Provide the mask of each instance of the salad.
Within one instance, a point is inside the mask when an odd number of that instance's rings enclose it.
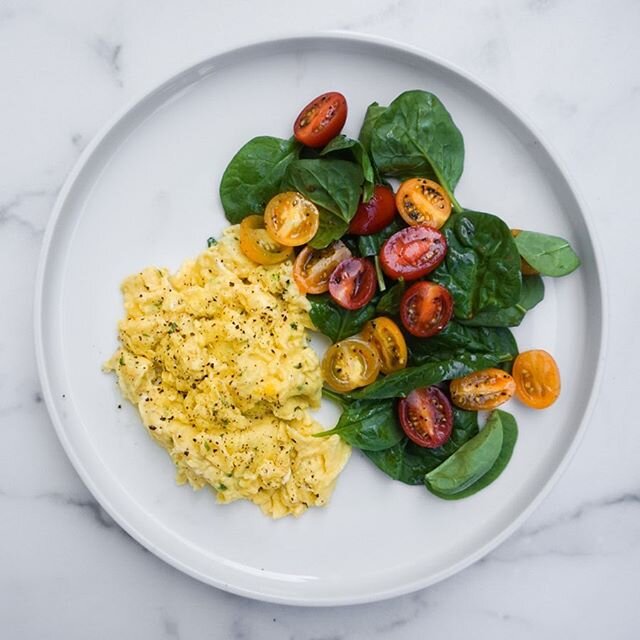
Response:
[[[323,394],[338,404],[343,413],[333,429],[315,435],[338,434],[391,478],[412,485],[424,485],[432,493],[447,500],[470,496],[493,482],[508,464],[519,434],[515,418],[500,407],[514,396],[535,410],[550,407],[560,395],[560,372],[551,354],[539,349],[520,352],[511,330],[544,298],[544,278],[568,275],[581,264],[567,240],[537,231],[513,229],[497,215],[462,207],[454,193],[464,167],[464,137],[440,100],[428,91],[415,90],[403,92],[386,107],[373,102],[367,109],[357,140],[341,134],[348,112],[346,97],[336,91],[322,94],[305,106],[295,120],[291,139],[263,136],[248,141],[231,160],[221,179],[220,196],[228,221],[240,224],[240,248],[255,263],[267,265],[293,260],[294,281],[310,302],[310,316],[316,328],[333,342],[322,359]],[[479,415],[489,412],[483,427],[479,427]]]

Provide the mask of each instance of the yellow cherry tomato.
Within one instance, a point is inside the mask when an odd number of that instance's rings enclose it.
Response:
[[[315,235],[319,226],[319,211],[315,204],[297,192],[283,192],[273,197],[266,206],[264,217],[267,231],[272,238],[279,243],[286,246],[298,246],[308,243]]]
[[[332,390],[343,393],[371,384],[377,377],[380,370],[380,362],[377,352],[371,344],[359,338],[347,338],[331,346],[324,355],[321,367],[324,381]]]
[[[383,373],[388,374],[406,367],[408,354],[406,342],[400,329],[394,321],[386,317],[378,317],[366,323],[361,334],[363,339],[372,344],[378,353],[380,360],[380,368]]]
[[[270,237],[265,228],[264,217],[257,215],[250,215],[242,220],[239,234],[241,251],[251,260],[261,265],[273,265],[282,262],[291,256],[293,252],[293,248],[284,246],[276,242]]]

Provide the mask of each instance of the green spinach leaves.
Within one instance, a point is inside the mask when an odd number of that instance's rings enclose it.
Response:
[[[446,287],[453,297],[455,318],[469,319],[484,311],[508,308],[516,304],[521,292],[520,256],[508,226],[499,217],[486,213],[465,211],[452,214],[443,228],[447,241],[448,248],[445,260],[431,275],[431,279]]]
[[[416,338],[412,336],[407,336],[407,343],[410,355],[410,362],[415,365],[456,357],[462,353],[489,354],[496,354],[503,361],[507,361],[516,357],[518,353],[517,343],[512,333],[506,328],[477,327],[465,326],[453,320],[440,332],[427,339]]]
[[[363,176],[363,189],[362,200],[366,202],[371,199],[376,181],[376,176],[368,153],[360,141],[349,138],[343,135],[337,135],[320,153],[321,156],[336,156],[339,158],[345,154],[350,155],[353,160],[360,166]]]
[[[436,468],[466,442],[478,433],[477,413],[463,410],[454,407],[454,422],[452,434],[450,440],[441,447],[434,449],[420,447],[405,437],[391,447],[381,450],[363,450],[363,452],[376,466],[393,479],[412,485],[420,485],[424,484],[426,474]]]
[[[289,164],[282,184],[283,190],[298,191],[321,208],[330,212],[348,223],[354,215],[360,201],[363,178],[362,169],[354,163],[346,160],[329,158],[323,159],[318,158],[296,160]]]
[[[463,445],[442,464],[426,474],[425,483],[428,489],[437,496],[446,499],[458,499],[470,496],[492,483],[502,472],[507,465],[513,453],[518,433],[516,419],[506,411],[496,410],[490,416],[485,426],[480,433]]]
[[[580,259],[567,241],[560,237],[529,231],[521,231],[515,239],[515,243],[521,256],[537,271],[542,275],[556,277],[564,276],[572,272],[580,266]]]
[[[467,326],[498,327],[513,327],[519,325],[527,312],[537,305],[544,297],[544,284],[542,278],[537,275],[524,275],[522,278],[522,286],[520,296],[517,303],[511,307],[496,310],[482,311],[476,314],[473,318],[465,320],[459,320],[459,322]]]
[[[457,208],[453,192],[462,174],[464,163],[464,144],[462,135],[441,101],[434,95],[425,91],[415,90],[402,93],[383,110],[378,106],[371,105],[360,136],[366,148],[369,144],[375,166],[381,174],[402,179],[421,176],[433,179],[442,185]]]
[[[351,393],[351,398],[362,399],[381,399],[401,397],[405,397],[415,389],[426,387],[448,380],[461,377],[475,371],[494,366],[505,360],[510,360],[511,356],[503,354],[488,353],[476,354],[463,352],[449,359],[431,361],[424,364],[405,368],[380,378],[375,382],[361,389]]]
[[[357,310],[350,311],[340,306],[327,294],[320,295],[309,295],[308,299],[311,306],[309,314],[314,325],[320,332],[330,338],[334,343],[359,332],[366,322],[375,316],[375,303],[372,302]]]
[[[219,190],[222,203],[227,219],[236,224],[249,215],[262,213],[269,200],[281,191],[282,180],[289,166],[298,156],[300,145],[292,138],[288,140],[267,136],[255,137],[245,144],[234,156],[223,174]]]
[[[377,451],[390,448],[406,437],[398,424],[394,400],[381,401],[370,401],[362,400],[349,403],[344,409],[339,421],[332,430],[319,433],[317,436],[324,436],[339,434],[341,438],[351,445],[364,450]]]

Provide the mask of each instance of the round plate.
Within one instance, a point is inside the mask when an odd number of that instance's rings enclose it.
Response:
[[[511,534],[547,492],[573,452],[591,406],[602,353],[604,315],[600,272],[585,216],[561,169],[534,132],[493,94],[447,64],[414,50],[365,37],[328,35],[263,42],[212,57],[171,78],[113,121],[87,148],[61,192],[46,233],[37,286],[35,318],[38,365],[45,397],[57,433],[79,474],[103,507],[138,541],[172,565],[205,582],[242,595],[291,604],[322,605],[355,603],[395,596],[434,583],[477,560]],[[441,97],[465,137],[466,169],[456,194],[462,203],[503,216],[512,227],[529,228],[568,237],[582,258],[583,267],[566,279],[546,279],[546,298],[515,331],[521,349],[543,348],[555,354],[564,378],[561,399],[547,412],[528,411],[514,401],[508,406],[518,417],[521,434],[512,461],[497,482],[473,497],[459,502],[440,501],[421,487],[411,487],[389,480],[355,450],[328,507],[310,510],[299,519],[270,520],[248,502],[219,506],[210,492],[175,486],[173,466],[167,454],[147,436],[133,407],[123,402],[112,375],[103,374],[100,367],[117,346],[116,324],[123,312],[119,284],[125,276],[151,264],[173,268],[205,249],[207,236],[219,234],[226,224],[217,194],[221,174],[234,152],[252,136],[270,134],[288,138],[295,115],[310,98],[329,89],[345,93],[351,111],[346,133],[356,137],[367,105],[374,100],[385,105],[404,89],[426,89]],[[320,416],[328,426],[336,417],[329,407]]]

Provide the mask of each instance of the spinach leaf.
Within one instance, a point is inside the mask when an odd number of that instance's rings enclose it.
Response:
[[[381,399],[406,396],[414,389],[428,386],[463,376],[474,371],[494,366],[503,360],[504,354],[472,354],[462,353],[453,358],[437,361],[428,362],[418,366],[408,367],[380,378],[375,382],[364,388],[350,394],[350,398],[361,399]]]
[[[385,112],[386,107],[380,105],[376,102],[374,102],[368,106],[360,132],[358,137],[364,149],[370,154],[371,152],[371,141],[373,130],[377,120],[381,114]]]
[[[360,200],[363,177],[362,169],[356,164],[345,160],[329,158],[295,160],[289,164],[283,180],[283,189],[298,191],[324,210],[328,211],[348,223],[355,214]]]
[[[308,244],[315,249],[321,249],[326,247],[332,242],[342,237],[347,231],[349,224],[338,216],[324,209],[320,209],[320,217],[318,230],[312,239]]]
[[[237,223],[249,215],[262,213],[268,201],[280,191],[281,181],[288,167],[296,159],[300,146],[293,138],[286,140],[267,136],[255,137],[245,144],[233,157],[223,174],[219,190],[221,200],[227,219],[232,223]]]
[[[502,327],[509,327],[518,326],[528,311],[537,305],[544,297],[544,284],[542,278],[537,275],[524,275],[522,278],[522,285],[520,297],[516,305],[505,309],[480,312],[472,318],[467,320],[460,319],[459,322],[467,326]]]
[[[514,417],[507,412],[497,410],[496,412],[499,416],[502,424],[503,434],[503,438],[502,447],[498,456],[492,467],[479,479],[464,490],[451,495],[440,495],[439,497],[451,500],[465,498],[470,496],[483,489],[494,481],[502,472],[506,467],[510,460],[518,437],[518,430],[517,423]]]
[[[429,277],[448,289],[454,299],[454,313],[456,318],[469,319],[484,311],[507,308],[517,303],[521,292],[520,256],[508,226],[499,217],[486,213],[466,211],[452,215],[442,229],[447,239],[448,251],[444,261]]]
[[[377,451],[390,448],[405,438],[404,433],[398,423],[394,400],[387,401],[355,401],[346,406],[338,422],[334,428],[314,435],[319,436],[325,436],[337,434],[345,441],[355,447],[366,450]]]
[[[392,222],[386,227],[375,234],[357,236],[358,250],[362,257],[374,256],[379,255],[380,250],[385,241],[395,233],[406,226],[397,215]]]
[[[425,483],[428,489],[437,496],[450,496],[460,493],[482,478],[495,464],[501,452],[503,443],[503,428],[499,412],[494,412],[478,435],[468,441],[439,466],[426,474]]]
[[[567,241],[560,237],[529,231],[521,231],[515,239],[515,243],[521,256],[537,271],[542,275],[556,277],[567,275],[577,269],[580,265],[580,259]]]
[[[364,179],[362,201],[367,202],[372,198],[376,180],[374,170],[368,153],[360,142],[341,134],[332,139],[326,147],[320,152],[320,156],[325,156],[329,154],[340,156],[342,152],[349,152],[352,157],[361,167]]]
[[[450,440],[441,447],[434,449],[421,448],[406,438],[386,450],[375,451],[365,450],[364,453],[375,465],[392,478],[411,485],[423,484],[426,473],[437,467],[461,446],[478,433],[477,412],[464,411],[454,406],[454,426]]]
[[[376,307],[376,312],[391,315],[399,315],[400,303],[405,291],[406,287],[404,280],[400,279],[397,283],[391,286],[381,297]]]
[[[464,144],[462,136],[445,107],[435,95],[421,90],[403,92],[382,112],[376,111],[371,133],[365,131],[365,138],[370,135],[371,152],[375,165],[382,174],[402,178],[424,176],[437,180],[449,194],[457,210],[459,206],[452,195],[462,173],[464,161]]]
[[[450,321],[448,325],[439,333],[429,338],[416,338],[412,336],[407,336],[407,344],[409,351],[409,360],[411,364],[418,365],[434,361],[452,358],[462,353],[498,354],[504,362],[514,358],[518,353],[518,348],[514,337],[509,329],[503,328],[475,327],[464,326],[454,321]]]
[[[375,304],[372,302],[357,310],[346,310],[331,300],[328,294],[308,295],[307,298],[311,305],[309,313],[312,322],[319,331],[330,338],[333,342],[337,342],[358,332],[366,322],[375,316]]]

